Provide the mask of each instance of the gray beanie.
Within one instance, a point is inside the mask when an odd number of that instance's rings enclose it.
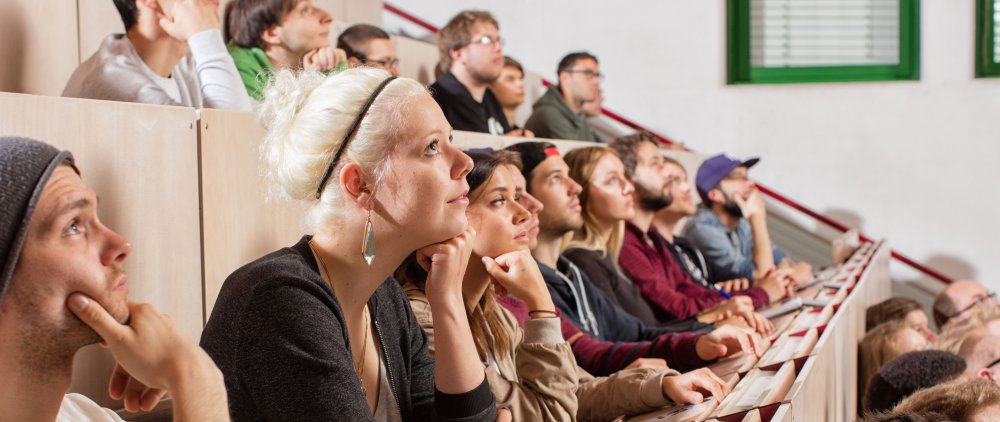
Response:
[[[73,165],[73,159],[70,151],[61,151],[45,143],[32,139],[16,137],[0,137],[0,205],[0,244],[0,299],[2,299],[18,261],[30,221],[43,189],[56,167],[65,161]]]

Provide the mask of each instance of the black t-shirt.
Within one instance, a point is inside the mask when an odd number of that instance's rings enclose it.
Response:
[[[485,92],[482,103],[477,102],[471,95],[467,88],[458,81],[452,73],[448,72],[441,75],[430,87],[431,92],[453,129],[459,130],[502,135],[510,131],[511,127],[498,100],[488,87]]]

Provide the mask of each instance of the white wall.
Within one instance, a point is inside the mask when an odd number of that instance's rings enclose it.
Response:
[[[752,175],[771,187],[812,208],[854,226],[875,237],[888,237],[895,248],[954,277],[978,279],[1000,289],[1000,272],[993,243],[1000,235],[1000,226],[992,219],[1000,213],[1000,189],[994,184],[1000,174],[1000,137],[996,123],[1000,105],[1000,79],[973,78],[974,10],[973,1],[927,0],[921,3],[921,80],[900,82],[731,86],[725,85],[725,2],[721,0],[655,0],[615,1],[547,0],[539,3],[522,0],[395,0],[391,3],[441,27],[458,10],[472,8],[488,9],[499,19],[506,52],[552,80],[557,61],[568,51],[586,49],[600,57],[607,107],[705,153],[727,151],[738,156],[762,155],[763,160]],[[899,264],[894,264],[895,278],[908,279],[917,277]],[[399,21],[386,15],[383,24],[390,27]]]

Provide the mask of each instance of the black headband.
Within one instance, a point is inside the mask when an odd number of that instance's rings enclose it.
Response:
[[[319,184],[316,194],[316,198],[319,199],[324,188],[342,154],[345,150],[352,137],[359,127],[361,122],[379,94],[392,80],[396,79],[396,76],[390,76],[378,85],[361,109],[344,138],[323,175]]]

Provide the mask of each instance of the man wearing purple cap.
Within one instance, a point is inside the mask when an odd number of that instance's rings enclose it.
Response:
[[[673,256],[670,245],[653,223],[656,213],[674,203],[672,188],[676,181],[667,177],[665,161],[658,147],[660,142],[646,132],[614,138],[609,144],[624,164],[625,175],[634,184],[635,214],[626,224],[618,264],[622,271],[640,290],[644,299],[650,304],[658,317],[679,319],[697,316],[701,321],[712,322],[721,315],[737,315],[753,326],[762,327],[754,322],[763,318],[752,311],[782,298],[787,294],[786,272],[775,272],[750,288],[742,287],[726,294],[720,293],[714,288],[697,284]],[[764,323],[762,332],[770,329]]]
[[[175,420],[229,420],[223,376],[205,352],[178,331],[170,319],[150,306],[127,301],[127,280],[123,265],[132,248],[128,242],[97,219],[97,195],[83,182],[70,153],[27,138],[0,137],[0,223],[0,339],[0,409],[4,409],[0,420],[23,421],[121,421],[115,413],[78,394],[65,394],[70,386],[74,355],[81,347],[99,342],[111,351],[118,363],[112,375],[108,393],[115,399],[122,399],[129,411],[150,410],[168,392],[173,396]]]
[[[713,282],[738,278],[759,279],[768,274],[776,265],[789,266],[785,253],[772,245],[767,226],[765,205],[755,184],[748,176],[748,169],[759,162],[759,157],[741,161],[719,154],[704,161],[697,172],[695,184],[702,201],[698,211],[685,226],[684,234],[704,255]],[[793,265],[793,277],[798,281],[808,280],[811,276],[811,267],[806,262]]]

